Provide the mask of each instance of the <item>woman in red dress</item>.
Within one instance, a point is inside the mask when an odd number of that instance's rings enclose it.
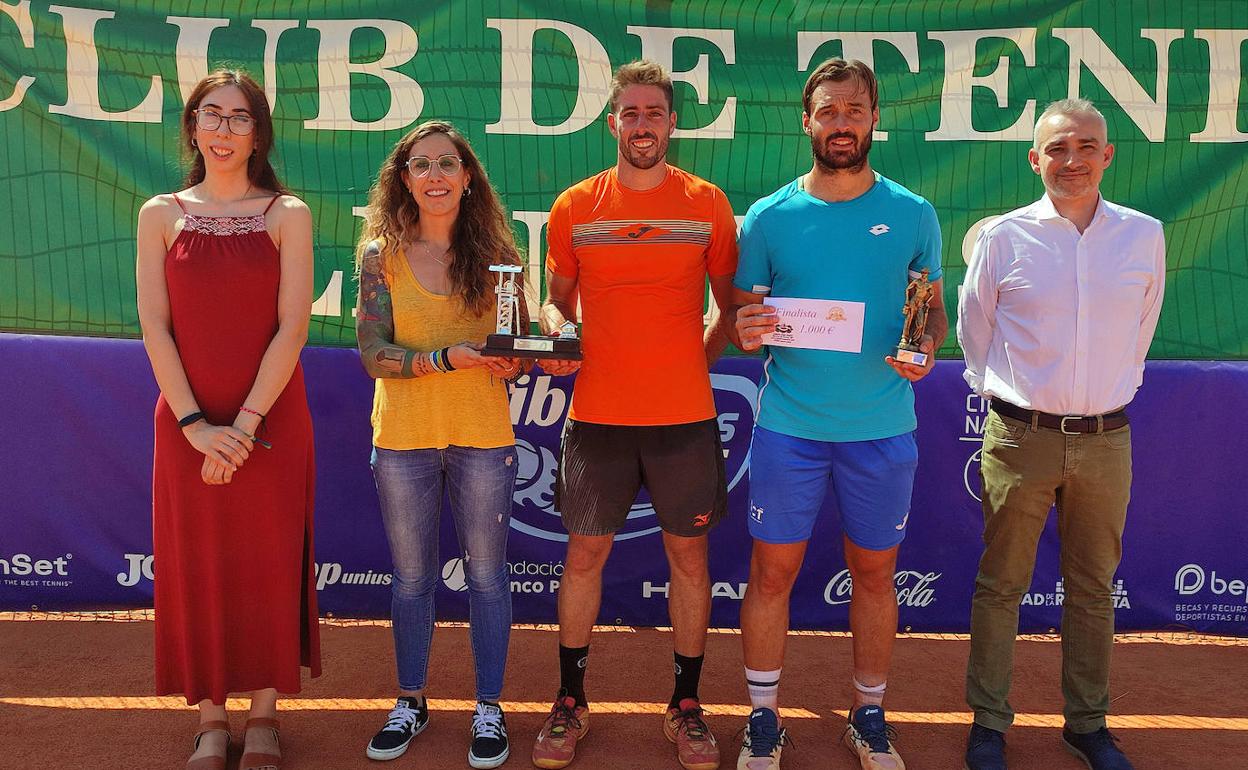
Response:
[[[200,721],[188,770],[223,770],[231,739],[224,704],[229,693],[250,693],[242,769],[280,766],[276,716],[277,693],[299,692],[301,664],[319,676],[319,648],[313,568],[314,443],[299,355],[306,340],[313,283],[311,215],[305,203],[284,192],[267,158],[273,141],[272,117],[263,92],[247,74],[218,70],[199,83],[188,98],[182,118],[183,143],[194,160],[183,191],[151,198],[139,213],[137,271],[138,307],[144,342],[161,394],[156,406],[153,493],[157,692],[185,694],[188,704],[198,704]]]

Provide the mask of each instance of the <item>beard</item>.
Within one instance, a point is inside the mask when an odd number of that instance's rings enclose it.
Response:
[[[817,137],[811,136],[812,154],[816,163],[823,171],[833,173],[844,171],[855,173],[862,171],[865,166],[872,144],[872,135],[869,131],[861,140],[852,134],[844,133],[835,133],[827,136],[822,142]],[[854,140],[854,145],[848,152],[831,150],[828,143],[837,138],[850,138]]]
[[[632,136],[627,138],[621,137],[618,142],[620,154],[632,166],[640,170],[648,170],[664,160],[668,147],[668,139],[654,135],[642,135],[642,137]],[[652,138],[655,143],[653,148],[646,154],[631,147],[630,140],[636,138]]]

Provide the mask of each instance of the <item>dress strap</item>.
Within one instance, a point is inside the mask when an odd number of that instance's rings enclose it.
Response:
[[[279,198],[283,197],[283,194],[278,194],[273,197],[268,205],[261,215],[262,216],[266,215],[273,205]]]
[[[184,213],[185,214],[189,214],[185,207],[183,203],[178,197],[175,193],[171,193],[171,195],[175,201]]]

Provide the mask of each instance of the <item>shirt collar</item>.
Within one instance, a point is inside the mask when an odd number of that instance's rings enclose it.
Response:
[[[1032,211],[1038,220],[1042,221],[1063,218],[1061,214],[1057,211],[1047,191],[1041,198],[1033,204]],[[1097,208],[1093,218],[1094,222],[1109,216],[1110,211],[1103,196],[1098,196]]]

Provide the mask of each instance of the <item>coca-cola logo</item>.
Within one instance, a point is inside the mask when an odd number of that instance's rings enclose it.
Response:
[[[934,583],[941,577],[942,573],[903,570],[896,572],[894,581],[899,605],[905,607],[927,607],[936,601]],[[851,601],[853,586],[852,578],[848,569],[842,569],[828,583],[824,592],[824,601],[830,605],[844,605]]]

